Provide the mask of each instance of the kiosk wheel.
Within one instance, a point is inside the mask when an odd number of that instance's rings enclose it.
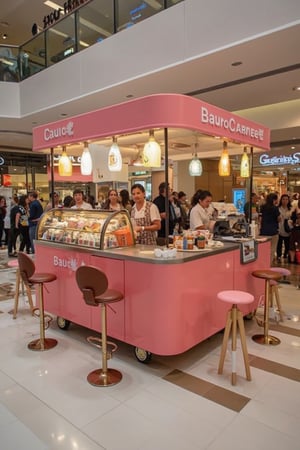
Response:
[[[152,353],[145,350],[141,348],[137,347],[135,347],[134,350],[134,352],[136,359],[140,362],[145,364],[150,362],[152,358]]]
[[[64,330],[68,330],[69,327],[71,323],[70,321],[60,316],[58,316],[57,319],[57,324],[60,329]]]

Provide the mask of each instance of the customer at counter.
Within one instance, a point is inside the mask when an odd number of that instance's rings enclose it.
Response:
[[[165,238],[167,237],[165,228],[166,210],[165,205],[166,201],[165,200],[167,194],[170,198],[171,191],[169,186],[165,182],[161,182],[159,186],[159,195],[152,201],[157,207],[159,211],[161,220],[161,227],[158,232],[158,237]],[[169,235],[173,235],[174,228],[176,223],[176,215],[173,207],[171,202],[169,202]]]
[[[161,227],[161,220],[159,211],[156,205],[150,201],[146,201],[145,196],[145,190],[142,184],[137,183],[132,186],[131,190],[132,198],[134,202],[131,212],[131,218],[134,231],[136,234],[136,241],[138,244],[151,245],[156,245],[157,232]]]
[[[264,203],[261,208],[260,225],[260,234],[266,236],[271,236],[271,265],[275,259],[275,254],[277,246],[278,240],[279,223],[281,219],[280,212],[278,206],[278,195],[274,193],[267,194],[265,205]]]
[[[212,228],[212,218],[213,220],[212,213],[213,209],[211,206],[212,199],[212,195],[209,191],[203,190],[199,190],[193,197],[193,202],[194,206],[192,208],[190,212],[190,228],[193,230],[197,230],[204,229],[208,230]]]
[[[114,189],[110,189],[108,192],[108,197],[105,202],[103,206],[103,209],[111,211],[120,211],[121,209],[120,203],[119,201],[118,192]]]
[[[83,191],[79,188],[76,188],[73,192],[73,198],[75,203],[72,207],[71,205],[71,209],[75,209],[92,210],[92,205],[84,201],[84,195]]]

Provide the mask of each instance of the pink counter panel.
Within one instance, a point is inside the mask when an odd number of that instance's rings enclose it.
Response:
[[[100,328],[100,308],[86,306],[76,282],[75,277],[76,268],[83,264],[96,266],[105,272],[109,281],[109,287],[121,290],[125,296],[124,300],[113,305],[114,312],[108,308],[108,335],[112,337],[155,354],[164,355],[175,355],[185,351],[224,328],[228,306],[215,299],[218,292],[225,289],[235,289],[244,290],[253,294],[255,298],[254,304],[243,306],[243,313],[247,314],[254,310],[264,290],[263,282],[250,276],[252,271],[259,268],[267,268],[269,264],[270,242],[258,244],[258,260],[244,265],[240,264],[240,251],[236,245],[226,251],[197,258],[188,258],[183,256],[175,261],[159,262],[154,260],[130,256],[130,249],[124,253],[87,250],[83,251],[57,245],[36,242],[36,265],[38,271],[53,271],[57,276],[57,282],[51,284],[45,294],[45,309],[50,313],[99,332]]]

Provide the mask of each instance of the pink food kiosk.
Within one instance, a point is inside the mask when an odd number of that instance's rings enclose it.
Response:
[[[44,214],[38,226],[36,241],[36,265],[39,271],[51,271],[57,275],[57,281],[48,286],[45,295],[45,310],[57,316],[58,326],[66,329],[72,322],[100,332],[99,309],[87,307],[75,279],[76,269],[82,265],[91,265],[105,271],[110,287],[124,292],[124,300],[114,305],[114,312],[108,310],[108,335],[133,346],[137,358],[142,362],[148,361],[152,353],[160,355],[174,355],[186,351],[224,328],[227,309],[216,297],[220,290],[239,289],[252,293],[256,299],[253,304],[244,306],[242,310],[245,315],[254,311],[264,290],[263,280],[255,279],[250,275],[253,270],[270,267],[270,241],[250,241],[247,245],[236,242],[227,242],[196,251],[179,251],[170,258],[157,257],[152,246],[136,245],[130,219],[126,211],[114,213],[101,210],[82,211],[62,208],[51,210]],[[33,129],[33,150],[51,153],[54,149],[83,142],[102,142],[114,136],[123,137],[133,143],[151,130],[155,130],[156,135],[160,133],[165,142],[165,157],[168,161],[168,143],[172,136],[180,133],[184,136],[197,133],[199,140],[218,137],[231,143],[242,153],[241,146],[248,145],[257,151],[269,149],[270,132],[267,128],[196,99],[182,95],[172,94],[158,94],[137,99],[38,127]],[[166,168],[166,182],[168,177]]]

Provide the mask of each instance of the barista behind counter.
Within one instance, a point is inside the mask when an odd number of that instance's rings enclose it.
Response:
[[[156,205],[152,202],[146,201],[145,196],[145,190],[142,184],[137,183],[132,186],[131,190],[132,198],[134,202],[131,212],[131,218],[134,231],[136,234],[136,242],[139,244],[152,245],[156,245],[157,232],[161,227],[161,219],[159,211]]]
[[[193,200],[193,206],[190,212],[190,228],[193,230],[199,230],[204,229],[212,231],[215,224],[215,220],[217,215],[215,208],[211,205],[212,199],[212,194],[208,191],[204,190],[200,190],[195,193]]]

